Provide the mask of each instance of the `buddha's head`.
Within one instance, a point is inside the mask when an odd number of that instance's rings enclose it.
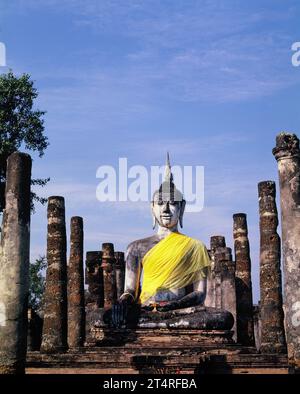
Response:
[[[161,227],[169,228],[170,229],[176,227],[179,221],[181,227],[182,227],[183,215],[185,207],[185,201],[182,194],[176,187],[173,181],[173,177],[172,173],[169,159],[169,155],[167,155],[167,160],[165,174],[165,178],[164,182],[160,185],[159,189],[154,193],[153,198],[151,202],[151,206],[153,221],[153,228],[155,228],[157,222]]]

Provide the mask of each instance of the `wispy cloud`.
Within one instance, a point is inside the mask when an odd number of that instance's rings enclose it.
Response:
[[[265,8],[263,3],[260,7],[253,7],[232,1],[224,3],[217,1],[192,1],[180,2],[155,0],[150,2],[133,0],[129,2],[108,0],[96,1],[71,0],[63,2],[55,0],[48,0],[42,3],[34,1],[18,2],[19,6],[29,12],[30,7],[47,7],[54,13],[69,13],[78,29],[90,30],[99,37],[108,36],[119,42],[123,49],[119,54],[120,67],[111,71],[109,58],[101,46],[87,50],[82,47],[89,64],[102,53],[102,82],[107,81],[111,87],[111,94],[107,96],[108,102],[114,99],[112,91],[119,92],[121,98],[125,91],[133,91],[137,98],[127,101],[131,106],[126,108],[132,114],[143,110],[145,92],[154,99],[159,88],[159,96],[187,102],[207,101],[212,102],[232,102],[250,100],[269,95],[300,81],[290,74],[287,66],[290,60],[290,45],[293,39],[284,26],[296,17],[295,2],[291,1],[288,7],[270,10]],[[61,93],[54,89],[51,94],[63,97],[77,97],[78,89]],[[101,85],[96,75],[92,73],[98,94],[96,102],[101,100]],[[74,77],[74,69],[70,69],[67,74]],[[86,78],[80,70],[80,79]],[[93,97],[95,93],[91,88],[89,92]],[[59,69],[54,78],[59,77]],[[109,54],[115,53],[112,47]]]

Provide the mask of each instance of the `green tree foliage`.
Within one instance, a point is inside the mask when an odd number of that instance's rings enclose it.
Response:
[[[19,77],[15,76],[11,70],[6,74],[0,75],[0,212],[2,212],[5,206],[5,200],[4,196],[6,177],[6,162],[9,155],[22,147],[30,151],[37,151],[41,158],[48,145],[48,140],[44,133],[44,123],[43,116],[46,111],[33,110],[34,101],[38,96],[38,92],[28,74],[24,74]],[[46,199],[40,197],[32,192],[32,209],[35,201],[45,203]],[[43,186],[50,180],[48,179],[36,179],[32,181],[32,185],[38,185]]]
[[[37,312],[42,309],[42,302],[45,285],[45,271],[47,264],[45,256],[40,256],[34,263],[30,263],[30,275],[29,298],[29,306]]]

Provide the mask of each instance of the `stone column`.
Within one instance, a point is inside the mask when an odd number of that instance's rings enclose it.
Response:
[[[214,289],[213,270],[213,266],[212,255],[211,250],[208,249],[208,253],[211,260],[211,267],[208,273],[207,280],[207,286],[206,297],[204,302],[204,306],[209,307],[214,307]]]
[[[65,214],[65,203],[63,197],[52,196],[48,198],[48,225],[47,248],[47,261],[48,265],[47,269],[44,299],[44,318],[42,342],[41,347],[41,351],[47,353],[64,352],[67,348],[67,273],[66,250],[66,237]]]
[[[251,265],[247,223],[246,214],[242,213],[233,214],[233,232],[236,269],[236,290],[237,312],[237,341],[243,345],[248,346],[254,346],[255,343],[254,338],[253,311],[252,291],[251,272]]]
[[[97,307],[103,307],[104,303],[103,280],[103,270],[101,266],[102,258],[102,251],[91,251],[86,253],[86,283],[88,286],[88,297],[86,301],[87,304],[91,303],[95,303]]]
[[[222,295],[221,286],[221,271],[217,270],[215,264],[215,254],[218,248],[226,247],[225,237],[223,236],[218,235],[210,237],[210,253],[212,265],[211,266],[211,270],[208,276],[207,283],[207,298],[205,302],[205,306],[210,307],[221,308],[222,301],[221,299]]]
[[[0,263],[0,374],[15,374],[24,373],[25,369],[25,364],[27,341],[27,312],[29,285],[29,259],[30,237],[30,193],[31,171],[31,159],[29,155],[22,153],[16,152],[9,156],[7,163],[7,167],[5,197],[6,205],[3,215],[3,224],[1,238]]]
[[[214,253],[216,249],[222,247],[226,247],[225,237],[220,235],[215,235],[210,238],[210,249],[212,253]]]
[[[260,220],[260,307],[261,329],[261,352],[266,353],[286,353],[286,347],[284,325],[284,317],[282,305],[282,291],[280,261],[281,253],[280,242],[280,238],[277,232],[278,220],[276,202],[276,195],[275,182],[268,181],[258,183],[259,208]]]
[[[117,301],[123,293],[124,292],[125,272],[125,262],[124,253],[122,252],[115,252],[115,260],[116,258],[115,266],[115,270],[116,290],[116,295]]]
[[[85,331],[86,335],[86,339],[85,346],[95,346],[96,342],[94,334],[94,326],[96,321],[102,320],[102,315],[100,310],[103,308],[104,304],[103,274],[103,270],[101,266],[102,258],[102,251],[91,251],[86,253],[86,283],[88,286],[88,290],[86,300],[86,327]]]
[[[112,243],[102,243],[102,264],[101,266],[103,270],[104,297],[104,308],[107,309],[111,308],[111,307],[116,300],[116,289],[115,270],[115,266],[114,247]]]
[[[284,284],[286,331],[286,335],[288,351],[288,357],[291,364],[300,368],[300,274],[300,269],[299,265],[300,257],[300,161],[299,140],[295,134],[280,133],[276,139],[276,146],[272,151],[278,163],[280,187],[281,216],[284,278]]]
[[[84,291],[83,257],[83,219],[80,217],[71,217],[71,224],[70,247],[70,256],[68,268],[68,344],[69,348],[77,348],[83,346],[85,337],[85,314]]]
[[[221,293],[220,297],[221,301],[220,304],[220,308],[229,311],[233,315],[234,319],[234,325],[232,329],[234,332],[234,338],[236,341],[236,316],[237,312],[236,297],[235,274],[235,264],[232,260],[232,253],[231,248],[227,247],[220,247],[216,249],[214,257],[215,261],[215,270],[219,273],[218,275],[220,278],[220,287]]]

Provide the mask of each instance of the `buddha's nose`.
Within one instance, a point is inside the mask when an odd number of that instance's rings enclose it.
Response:
[[[163,211],[164,212],[170,212],[169,206],[169,202],[168,201],[164,204]]]

